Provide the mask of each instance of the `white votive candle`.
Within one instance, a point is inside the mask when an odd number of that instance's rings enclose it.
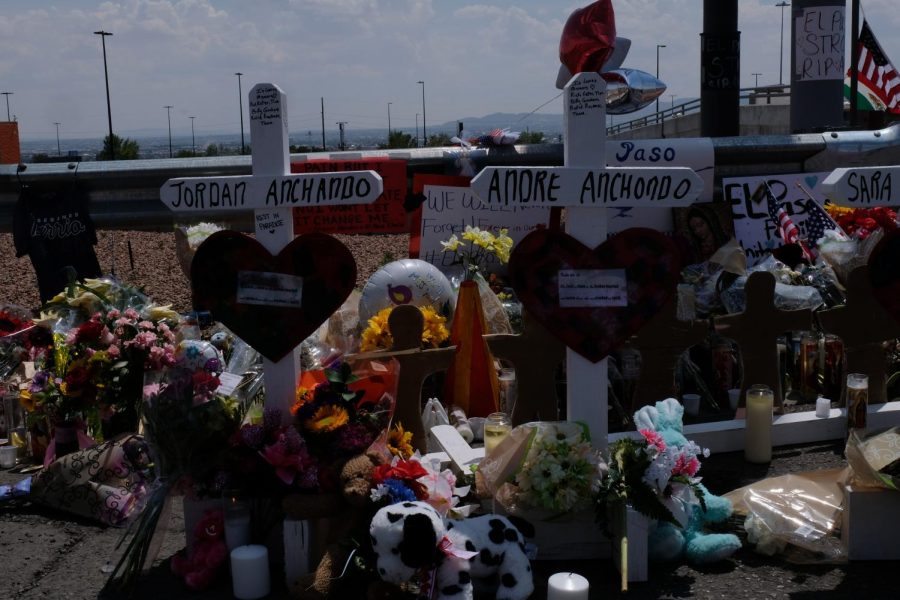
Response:
[[[818,397],[816,403],[816,409],[815,413],[817,418],[828,418],[830,415],[831,404],[831,400],[827,398]]]
[[[549,577],[548,584],[548,600],[588,600],[589,596],[589,581],[584,577],[575,573],[557,573]]]
[[[241,600],[256,600],[270,594],[270,584],[268,554],[267,547],[260,545],[246,545],[233,549],[230,556],[234,598]]]
[[[767,463],[771,461],[772,453],[772,431],[774,396],[773,391],[765,385],[753,385],[746,394],[745,458],[750,463]]]

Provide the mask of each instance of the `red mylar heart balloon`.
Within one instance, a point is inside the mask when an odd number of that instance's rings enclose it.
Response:
[[[593,362],[598,362],[623,343],[662,309],[674,294],[681,264],[678,249],[668,237],[654,230],[642,228],[633,228],[621,232],[594,249],[589,248],[566,233],[548,230],[536,230],[525,237],[513,250],[509,263],[509,276],[513,287],[524,307],[552,333],[572,349]]]
[[[599,0],[588,6],[575,10],[568,19],[564,27],[560,42],[560,60],[568,69],[572,75],[583,72],[599,72],[612,53],[615,45],[616,31],[614,13],[611,0]]]
[[[869,257],[868,266],[869,278],[875,298],[896,321],[900,322],[900,230],[896,230],[887,234],[875,247]]]
[[[338,309],[353,290],[356,278],[356,264],[350,251],[338,240],[325,234],[311,233],[296,238],[274,257],[255,239],[233,231],[221,231],[213,234],[199,246],[192,261],[191,274],[194,308],[209,310],[214,317],[269,360],[278,361],[310,335]]]

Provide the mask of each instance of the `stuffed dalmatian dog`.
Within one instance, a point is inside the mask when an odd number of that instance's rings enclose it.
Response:
[[[420,570],[436,569],[435,591],[437,599],[473,600],[473,580],[497,575],[498,587],[495,597],[499,600],[525,600],[533,591],[531,565],[525,553],[524,537],[506,517],[489,515],[459,520],[443,520],[437,511],[424,501],[398,503],[381,508],[372,519],[370,530],[372,546],[377,555],[377,569],[382,579],[390,583],[399,584],[412,580]]]

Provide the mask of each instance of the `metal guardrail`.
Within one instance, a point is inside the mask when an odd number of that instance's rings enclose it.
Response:
[[[22,184],[46,187],[64,185],[75,177],[88,189],[93,219],[99,229],[165,230],[174,226],[173,214],[160,202],[159,189],[169,178],[251,174],[251,156],[220,157],[96,162],[79,163],[77,171],[64,164],[29,164],[24,172],[16,174],[16,165],[0,165],[0,231],[11,231],[13,210]],[[838,167],[900,164],[900,123],[882,130],[776,136],[749,136],[712,139],[715,156],[715,194],[720,195],[721,179],[725,177],[831,170]],[[563,144],[539,144],[464,151],[457,147],[300,154],[292,155],[292,162],[316,159],[349,160],[382,157],[406,160],[409,182],[416,173],[458,174],[460,156],[467,155],[477,169],[487,166],[554,166],[563,164]],[[226,221],[236,228],[252,230],[250,215],[234,217],[225,213],[219,221]],[[191,213],[179,213],[180,217],[190,221]]]

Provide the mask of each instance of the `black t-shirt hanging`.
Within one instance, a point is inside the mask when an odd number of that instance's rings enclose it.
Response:
[[[101,276],[101,270],[93,247],[97,242],[94,225],[88,211],[88,197],[83,188],[73,183],[52,191],[41,191],[26,187],[21,193],[14,212],[13,228],[16,257],[29,255],[38,278],[40,301],[44,302],[63,291],[69,282],[66,267],[74,268],[76,279]]]

